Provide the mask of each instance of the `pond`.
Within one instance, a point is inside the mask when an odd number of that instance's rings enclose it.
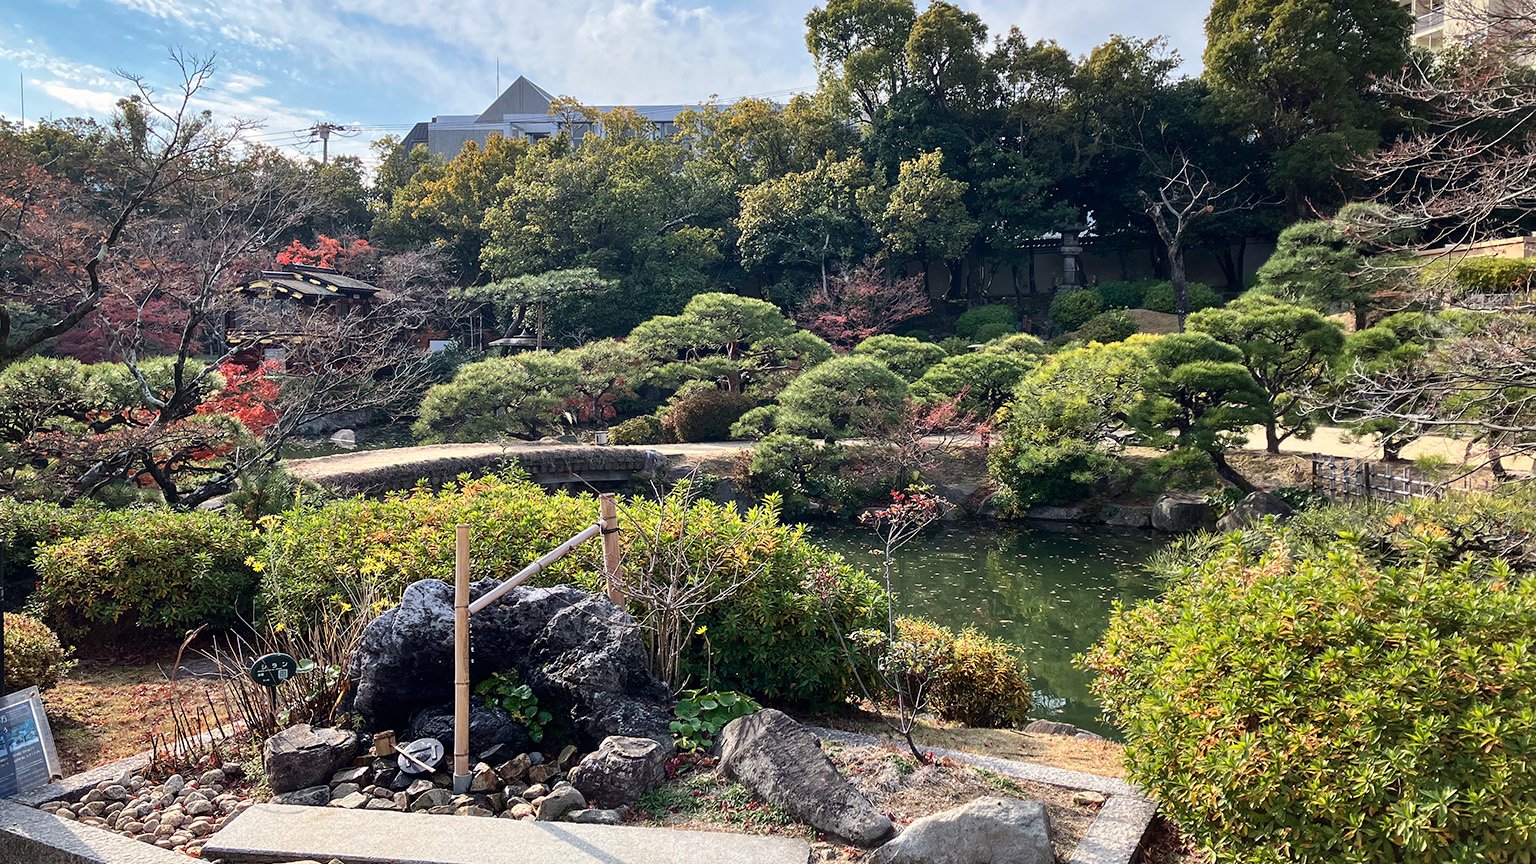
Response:
[[[898,554],[895,587],[899,609],[955,629],[973,625],[982,632],[1020,646],[1033,680],[1035,701],[1034,716],[1067,722],[1112,738],[1119,735],[1099,718],[1099,709],[1088,688],[1091,676],[1073,666],[1072,658],[1095,643],[1107,625],[1111,601],[1130,603],[1159,595],[1159,581],[1143,572],[1140,566],[1163,542],[1149,533],[1070,527],[994,526],[963,522],[938,525],[916,539]],[[814,528],[815,541],[838,552],[873,575],[879,573],[878,557],[870,553],[877,543],[869,530],[851,527]]]

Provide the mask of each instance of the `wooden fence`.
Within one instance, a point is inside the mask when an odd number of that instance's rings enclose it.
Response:
[[[1392,502],[1439,497],[1448,491],[1457,490],[1464,491],[1485,488],[1487,484],[1465,477],[1447,484],[1431,480],[1412,465],[1390,465],[1365,460],[1314,454],[1312,458],[1312,485],[1314,490],[1330,500],[1363,500]]]

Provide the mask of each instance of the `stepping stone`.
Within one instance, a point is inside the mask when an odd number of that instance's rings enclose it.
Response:
[[[209,839],[201,856],[234,864],[268,864],[280,861],[337,859],[345,864],[670,864],[728,861],[737,864],[807,864],[811,851],[806,841],[788,838],[650,828],[457,817],[375,811],[258,804],[237,817]]]

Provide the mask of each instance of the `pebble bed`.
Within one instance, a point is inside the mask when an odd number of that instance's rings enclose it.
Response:
[[[190,780],[177,773],[161,783],[155,783],[138,773],[129,773],[115,781],[102,782],[72,802],[49,802],[39,808],[61,818],[108,829],[158,847],[197,856],[208,838],[228,820],[253,804],[250,787],[238,765],[222,769],[210,769]]]

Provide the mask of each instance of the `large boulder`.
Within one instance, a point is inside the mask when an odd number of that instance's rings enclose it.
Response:
[[[570,774],[570,783],[598,808],[615,808],[630,804],[665,780],[667,752],[658,742],[645,738],[612,736],[603,740],[598,750],[585,756]]]
[[[915,820],[897,837],[876,851],[873,857],[875,864],[1049,864],[1055,863],[1047,810],[1042,802],[989,797],[977,799],[965,805]]]
[[[633,618],[605,597],[567,586],[550,588],[517,587],[498,602],[474,615],[471,621],[471,680],[476,683],[511,668],[533,689],[541,709],[552,712],[556,726],[590,749],[611,735],[651,738],[672,752],[670,693],[650,672],[638,627]],[[370,729],[401,728],[419,710],[451,703],[453,695],[453,587],[445,582],[424,579],[407,587],[400,604],[368,624],[358,652],[356,708]],[[477,598],[501,584],[490,578],[471,585],[471,598]]]
[[[1293,508],[1283,499],[1273,493],[1265,491],[1257,491],[1245,497],[1217,522],[1217,529],[1224,532],[1247,528],[1269,516],[1282,517],[1290,515]]]
[[[534,744],[525,726],[515,721],[504,711],[485,706],[480,696],[471,697],[469,752],[478,756],[492,752],[500,744],[505,753],[520,753],[534,750]],[[453,753],[455,710],[452,701],[420,709],[411,716],[404,741],[434,737],[444,744],[446,753]]]
[[[269,785],[274,793],[280,794],[325,785],[336,771],[352,764],[358,751],[358,737],[354,732],[335,729],[316,729],[307,724],[298,724],[279,732],[266,740],[263,747],[263,756]]]
[[[889,818],[875,810],[868,800],[840,775],[811,732],[778,710],[767,709],[733,720],[718,735],[720,770],[729,778],[742,783],[759,798],[777,806],[816,829],[856,845],[869,847],[880,843],[895,830]]]
[[[1178,534],[1189,533],[1212,526],[1215,520],[1213,507],[1203,496],[1183,494],[1163,494],[1155,503],[1151,517],[1152,528],[1165,533]]]

